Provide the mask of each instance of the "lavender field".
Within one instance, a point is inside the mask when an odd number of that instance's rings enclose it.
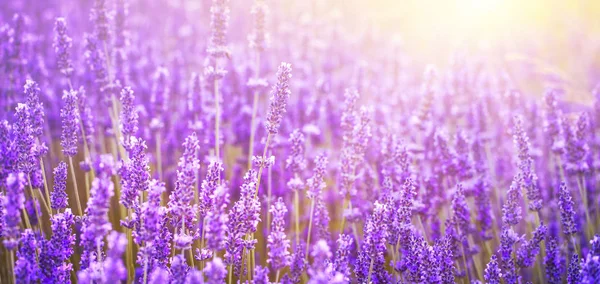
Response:
[[[555,1],[532,1],[509,9],[499,0],[457,0],[424,9],[414,1],[372,0],[283,1],[269,0],[6,0],[0,4],[0,283],[229,283],[314,283],[600,283],[600,142],[600,24],[585,0],[572,7]]]

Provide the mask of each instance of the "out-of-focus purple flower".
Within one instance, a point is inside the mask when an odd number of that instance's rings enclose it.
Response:
[[[328,244],[325,240],[318,240],[313,247],[311,253],[312,258],[313,256],[313,263],[308,272],[310,278],[308,283],[314,284],[323,283],[329,283],[331,279],[337,272],[333,268],[331,261],[332,254]]]
[[[5,181],[8,176],[14,169],[17,163],[18,156],[13,148],[14,142],[14,138],[12,134],[12,128],[7,120],[0,120],[0,152],[4,154],[0,156],[0,185],[5,186]]]
[[[288,210],[280,196],[277,201],[271,206],[270,211],[273,217],[272,221],[271,230],[267,241],[268,253],[268,257],[267,261],[274,270],[279,270],[290,264],[290,255],[289,251],[290,243],[285,233],[285,215]]]
[[[211,211],[209,211],[206,217],[206,223],[207,225],[205,231],[207,243],[207,248],[214,251],[218,251],[226,247],[226,236],[228,216],[224,211],[228,204],[229,195],[227,192],[227,188],[223,185],[219,185],[214,193],[212,198],[215,203]]]
[[[257,266],[255,269],[255,272],[252,284],[270,284],[269,277],[269,271],[268,267]]]
[[[501,271],[498,265],[497,258],[495,254],[492,254],[490,261],[487,265],[484,276],[486,283],[493,284],[500,284],[501,282]]]
[[[107,241],[109,248],[107,252],[107,256],[104,261],[103,268],[105,278],[103,283],[119,283],[123,281],[127,278],[127,270],[124,264],[122,259],[122,255],[125,250],[128,243],[126,238],[124,234],[113,231],[107,238]]]
[[[536,260],[536,257],[540,249],[540,243],[545,239],[547,232],[547,226],[541,224],[533,233],[532,238],[522,244],[517,253],[517,264],[522,268],[529,267],[533,265]]]
[[[128,47],[129,43],[129,34],[127,28],[127,20],[129,16],[129,0],[116,0],[115,3],[114,28],[115,38],[114,44],[116,49],[122,49]]]
[[[202,274],[202,272],[193,268],[188,272],[188,273],[186,278],[184,284],[203,284],[204,282],[204,277]]]
[[[171,215],[173,226],[184,229],[186,228],[193,229],[193,224],[196,220],[195,207],[191,203],[193,199],[193,193],[196,182],[196,175],[200,166],[197,154],[199,146],[199,142],[194,132],[191,135],[187,137],[183,145],[184,149],[183,154],[178,163],[176,188],[172,192],[169,199],[169,211]]]
[[[71,157],[75,156],[77,153],[77,149],[80,130],[79,128],[80,124],[80,117],[78,109],[78,104],[77,91],[73,90],[68,91],[64,91],[62,98],[64,105],[61,110],[62,126],[61,145],[63,148],[64,155]]]
[[[586,136],[588,133],[588,116],[586,112],[582,112],[575,125],[569,126],[568,122],[564,122],[568,129],[565,129],[566,141],[566,154],[565,168],[569,173],[578,174],[588,173],[589,167],[586,161],[589,149]]]
[[[516,147],[516,150],[519,161],[519,168],[522,173],[527,173],[531,172],[532,160],[531,156],[529,151],[530,147],[529,139],[525,130],[523,126],[523,118],[520,116],[515,116],[513,119],[513,140]]]
[[[57,62],[57,67],[60,72],[69,79],[74,69],[71,60],[70,56],[70,52],[72,45],[72,39],[68,36],[67,31],[67,26],[65,18],[60,17],[55,20],[54,32],[55,32],[54,42],[53,46],[56,54]]]
[[[100,93],[108,90],[109,92],[111,87],[108,76],[108,72],[105,65],[106,61],[105,57],[107,56],[102,50],[100,40],[96,35],[85,34],[86,49],[85,54],[86,62],[89,69],[93,72],[95,89]],[[105,95],[104,98],[99,101],[104,102],[110,101],[110,95],[107,99]]]
[[[279,66],[277,73],[277,83],[272,88],[270,95],[271,96],[269,110],[266,117],[265,127],[269,134],[277,134],[284,115],[286,113],[287,103],[291,94],[290,85],[290,80],[292,76],[291,71],[292,71],[291,64],[284,62],[282,62]]]
[[[213,0],[210,10],[211,17],[210,24],[211,35],[209,45],[207,51],[210,55],[217,58],[227,56],[229,52],[227,45],[227,33],[229,17],[230,10],[228,6],[229,4],[229,0]]]
[[[313,199],[321,195],[321,191],[326,187],[325,180],[326,173],[328,162],[328,157],[324,154],[319,154],[315,159],[315,167],[314,172],[312,177],[307,180],[308,187],[307,196],[309,199]]]
[[[151,247],[147,244],[152,244],[157,238],[161,229],[160,225],[161,223],[161,211],[165,208],[160,206],[161,196],[165,189],[164,183],[162,183],[156,180],[150,180],[148,187],[148,200],[141,205],[141,212],[140,217],[141,221],[139,230],[132,233],[137,244],[146,244],[146,248]],[[140,251],[141,255],[142,251]]]
[[[275,157],[273,156],[266,157],[260,156],[253,156],[252,159],[252,165],[257,168],[268,168],[272,167],[275,163]]]
[[[518,175],[514,177],[512,182],[508,190],[506,200],[502,208],[503,215],[502,220],[503,223],[512,226],[518,224],[522,217],[521,214],[521,199],[520,176]]]
[[[581,263],[580,258],[577,254],[573,254],[569,263],[568,269],[567,272],[567,282],[568,284],[572,284],[581,283]]]
[[[54,183],[53,190],[51,194],[51,208],[56,209],[62,209],[68,207],[68,196],[66,192],[67,180],[67,164],[61,161],[58,165],[54,170]]]
[[[176,284],[181,284],[185,283],[186,277],[188,272],[190,268],[187,264],[184,256],[180,254],[176,255],[172,258],[170,271],[171,271],[170,275],[170,279],[169,283]]]
[[[206,284],[220,284],[225,282],[225,278],[227,275],[227,271],[226,267],[220,258],[216,257],[213,260],[207,263],[206,268],[204,268],[204,273],[207,277]]]
[[[20,231],[21,213],[24,208],[25,199],[24,190],[26,182],[25,175],[22,173],[11,173],[6,180],[6,195],[4,199],[4,226],[2,234],[4,238],[3,243],[7,250],[12,250],[17,247],[20,236]]]
[[[457,184],[455,192],[454,192],[451,206],[453,214],[452,216],[454,224],[456,224],[460,230],[460,234],[464,236],[470,233],[470,212],[466,200],[463,187],[461,183]]]
[[[120,120],[121,126],[121,130],[123,137],[123,142],[126,149],[128,149],[129,145],[129,141],[130,137],[135,136],[138,130],[138,114],[135,108],[134,103],[135,96],[133,91],[131,87],[127,86],[122,89],[120,94],[121,110]]]
[[[289,136],[290,149],[290,153],[286,161],[286,169],[290,170],[293,175],[300,175],[306,167],[306,162],[304,156],[304,143],[305,139],[303,133],[299,129],[295,129]]]
[[[108,213],[111,199],[114,194],[114,186],[110,176],[100,175],[94,179],[90,193],[90,198],[86,209],[83,224],[80,244],[83,248],[81,260],[81,268],[84,269],[90,266],[90,262],[99,261],[101,256],[96,255],[98,248],[102,248],[104,243],[104,238],[112,228],[112,226],[108,219]]]
[[[487,232],[493,227],[493,220],[491,203],[490,198],[490,187],[488,181],[486,177],[482,177],[477,180],[474,186],[474,196],[476,208],[476,219],[481,231],[480,236],[485,240],[491,239],[491,236],[488,236]]]
[[[111,14],[108,9],[107,5],[106,0],[95,0],[93,7],[90,13],[90,19],[94,24],[94,30],[95,36],[102,41],[108,43],[110,39],[111,34],[110,33],[110,28]]]
[[[162,116],[167,110],[169,102],[169,97],[170,93],[168,81],[169,75],[169,71],[163,67],[159,67],[154,74],[152,87],[150,101],[152,114],[154,119],[162,120]]]
[[[85,89],[82,85],[78,90],[78,106],[80,114],[81,124],[81,129],[82,127],[84,137],[83,138],[87,144],[88,148],[91,148],[94,143],[94,136],[96,131],[95,127],[95,120],[92,114],[92,111],[89,104],[87,100],[87,94]]]
[[[564,270],[564,263],[556,238],[552,238],[547,242],[546,249],[546,255],[544,261],[546,275],[548,283],[555,284],[562,283],[562,274]]]
[[[559,193],[558,200],[560,212],[562,228],[564,234],[568,236],[572,235],[578,231],[577,226],[575,221],[576,213],[574,207],[574,203],[569,190],[565,182],[561,182],[559,189]]]
[[[251,13],[254,17],[254,27],[250,35],[248,36],[250,48],[255,49],[258,53],[262,52],[269,46],[270,42],[270,38],[269,34],[266,30],[267,22],[267,18],[269,11],[269,9],[264,0],[255,0],[253,5],[251,9]]]
[[[169,271],[163,268],[157,268],[149,275],[148,282],[150,284],[164,284],[169,282]]]
[[[70,273],[72,269],[72,264],[67,262],[74,252],[75,236],[72,232],[72,228],[75,222],[75,217],[67,207],[64,213],[58,213],[51,218],[52,225],[52,235],[51,239],[42,241],[42,247],[39,258],[41,273],[41,283],[70,283]]]
[[[564,150],[565,144],[563,135],[562,118],[562,111],[558,108],[557,95],[557,90],[548,90],[544,96],[544,100],[546,108],[544,124],[544,131],[549,139],[550,145],[554,153],[558,154],[562,154]]]
[[[581,283],[586,284],[600,283],[600,257],[589,253],[588,254],[582,266],[581,271]]]
[[[443,131],[436,131],[434,138],[435,155],[436,165],[437,169],[441,174],[453,176],[457,174],[457,153],[451,147],[449,144],[448,139],[446,135]]]
[[[20,240],[20,247],[17,253],[17,259],[14,266],[15,283],[37,283],[40,277],[41,272],[37,260],[37,250],[38,242],[34,232],[30,229],[25,229]]]
[[[455,147],[457,156],[456,157],[457,161],[458,177],[462,180],[468,179],[472,177],[473,161],[470,156],[470,150],[471,146],[469,141],[466,135],[463,131],[459,131],[456,135],[456,145]]]

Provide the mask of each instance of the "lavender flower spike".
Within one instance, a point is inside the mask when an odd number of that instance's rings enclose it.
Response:
[[[36,237],[34,233],[31,229],[26,229],[23,233],[20,241],[21,245],[17,254],[17,259],[15,263],[14,271],[16,279],[15,278],[15,283],[37,283],[37,280],[39,280],[40,272],[39,265],[37,261],[37,247],[38,245]]]
[[[498,265],[497,258],[495,254],[494,253],[491,257],[490,261],[487,265],[485,272],[484,278],[486,282],[486,283],[493,284],[500,284],[501,282],[501,271]]]
[[[576,213],[574,209],[574,203],[570,193],[565,182],[562,182],[560,185],[558,199],[561,219],[562,229],[564,234],[568,236],[572,235],[578,231],[575,221]]]
[[[285,232],[285,215],[288,210],[280,196],[277,201],[271,207],[270,211],[273,217],[270,235],[268,237],[268,257],[267,261],[274,270],[279,270],[290,264],[290,254],[289,250],[290,246],[290,242],[287,238]]]
[[[67,180],[67,164],[61,161],[58,165],[54,170],[54,185],[53,190],[51,194],[51,208],[56,209],[63,209],[68,207],[68,196],[66,192]]]
[[[74,69],[70,58],[70,52],[72,45],[72,39],[68,36],[67,31],[67,27],[65,18],[60,17],[56,19],[55,24],[54,30],[55,34],[54,41],[54,49],[56,54],[57,60],[57,67],[60,72],[69,79]]]
[[[277,83],[273,87],[271,91],[270,107],[266,118],[265,127],[269,134],[277,134],[283,117],[286,112],[287,103],[291,94],[290,85],[290,78],[292,77],[291,73],[292,69],[289,63],[282,62],[278,68],[277,77]]]
[[[64,155],[71,157],[75,156],[77,153],[77,149],[80,130],[79,129],[80,122],[79,124],[80,117],[78,107],[77,91],[73,90],[63,92],[62,100],[64,101],[64,105],[61,110],[62,126],[61,145],[63,148]]]
[[[227,275],[227,271],[226,267],[220,258],[216,257],[211,261],[209,262],[204,270],[205,276],[206,274],[208,278],[205,284],[221,284],[225,282],[225,278]]]
[[[217,58],[227,56],[229,52],[227,46],[227,33],[229,17],[230,10],[228,6],[229,4],[229,0],[213,0],[212,5],[210,9],[211,17],[210,21],[211,35],[209,46],[207,52],[212,56]]]
[[[12,250],[16,248],[18,244],[18,240],[20,237],[20,229],[19,225],[21,220],[21,212],[23,212],[25,200],[24,189],[26,182],[25,175],[22,173],[15,174],[11,173],[6,180],[6,195],[4,199],[4,229],[2,233],[4,239],[3,243],[7,250]]]

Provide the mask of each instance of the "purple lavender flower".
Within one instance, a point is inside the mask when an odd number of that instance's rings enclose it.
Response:
[[[572,284],[581,283],[581,265],[580,258],[577,254],[573,254],[569,263],[568,269],[567,272],[567,282],[568,284]]]
[[[40,100],[40,89],[38,84],[34,81],[30,80],[26,80],[24,87],[24,92],[26,96],[26,104],[28,105],[30,114],[30,124],[33,137],[39,137],[43,134],[44,116],[45,116],[43,104]]]
[[[184,152],[178,164],[176,188],[171,194],[169,200],[169,211],[172,217],[172,224],[176,227],[187,228],[192,229],[195,219],[195,211],[194,206],[190,203],[193,199],[193,192],[196,181],[196,174],[200,166],[197,156],[199,145],[199,141],[194,133],[187,137],[183,145],[184,149]]]
[[[108,42],[110,38],[110,28],[111,14],[108,9],[107,5],[106,0],[95,0],[93,7],[90,13],[90,19],[94,24],[94,32],[96,37],[102,41]]]
[[[24,208],[25,199],[24,190],[26,182],[24,173],[11,173],[6,180],[6,195],[4,199],[4,226],[2,234],[4,238],[3,243],[7,250],[12,250],[16,248],[18,244],[18,240],[20,237],[20,230],[19,226],[21,219],[21,213]]]
[[[473,162],[470,156],[470,142],[466,135],[463,131],[459,131],[456,135],[456,145],[455,147],[457,156],[456,157],[457,161],[458,177],[462,180],[464,180],[472,177],[473,173],[472,174]]]
[[[448,139],[445,133],[441,131],[437,131],[434,136],[434,143],[436,159],[436,165],[438,170],[441,174],[448,175],[457,175],[457,153],[453,150],[449,144]]]
[[[523,119],[519,116],[515,116],[513,119],[513,140],[516,147],[519,161],[519,168],[522,173],[527,173],[531,172],[532,160],[529,151],[530,145],[528,136],[523,127]]]
[[[559,189],[559,195],[558,199],[561,219],[562,228],[563,232],[566,236],[569,236],[577,232],[578,232],[577,226],[575,221],[576,213],[574,209],[574,203],[570,193],[565,182],[561,182]]]
[[[67,26],[66,21],[63,17],[56,18],[54,29],[55,34],[53,46],[56,54],[57,60],[57,67],[60,72],[69,79],[74,69],[70,58],[70,52],[72,45],[72,39],[68,36],[67,31]]]
[[[106,259],[104,261],[104,265],[103,269],[105,277],[104,283],[119,283],[123,281],[127,278],[127,270],[123,262],[122,257],[127,245],[127,240],[124,234],[113,231],[107,238],[107,242],[109,246]]]
[[[272,88],[270,95],[271,96],[269,110],[266,118],[265,127],[269,134],[276,134],[278,133],[283,116],[286,112],[287,103],[291,94],[290,85],[290,80],[292,76],[291,71],[292,71],[291,64],[282,62],[279,67],[277,73],[277,83]]]
[[[502,221],[504,224],[513,226],[519,223],[522,217],[521,214],[521,198],[520,179],[521,179],[518,175],[514,177],[510,187],[507,193],[507,199],[504,204],[502,210],[503,214]]]
[[[17,155],[17,160],[16,169],[28,175],[34,171],[37,162],[34,156],[34,141],[33,130],[30,122],[31,116],[31,110],[29,106],[25,104],[18,104],[15,111],[15,121],[13,125],[14,141],[14,145]]]
[[[58,213],[51,218],[52,226],[52,235],[51,240],[42,240],[42,247],[39,258],[41,271],[41,283],[70,283],[70,273],[72,269],[72,264],[67,262],[74,251],[73,247],[75,243],[75,236],[72,232],[72,228],[75,222],[75,217],[67,207],[64,213]]]
[[[53,190],[51,194],[51,208],[56,209],[63,209],[68,207],[68,197],[66,192],[67,180],[67,164],[61,161],[58,165],[54,170],[54,185]]]
[[[121,170],[121,180],[122,190],[120,198],[120,203],[124,205],[126,209],[135,209],[135,207],[139,205],[139,197],[141,193],[148,190],[150,179],[150,171],[149,160],[146,155],[145,152],[147,148],[144,140],[131,136],[129,144],[129,159]]]
[[[600,282],[600,257],[588,253],[588,254],[582,266],[581,271],[581,283],[587,284],[598,283]]]
[[[268,46],[270,42],[270,38],[269,34],[266,30],[267,22],[267,17],[269,13],[269,8],[263,0],[255,0],[253,5],[251,9],[251,13],[254,17],[254,28],[249,36],[248,36],[250,48],[254,49],[259,53],[264,51]]]
[[[470,212],[466,200],[462,184],[458,183],[456,189],[454,193],[451,206],[453,214],[452,219],[453,217],[453,223],[457,225],[460,230],[460,234],[464,236],[470,233]]]
[[[208,262],[204,271],[205,275],[207,275],[207,279],[206,284],[220,284],[224,282],[227,275],[227,271],[226,267],[220,258],[214,257],[212,261]]]
[[[325,181],[325,177],[328,163],[328,159],[326,155],[320,153],[315,159],[315,167],[314,172],[312,177],[307,180],[308,187],[307,196],[310,200],[316,198],[321,195],[321,191],[326,187]]]
[[[295,129],[289,136],[289,142],[291,145],[290,149],[290,153],[286,161],[286,169],[289,169],[293,175],[300,175],[306,167],[306,162],[304,156],[304,147],[305,139],[303,133],[299,129]]]
[[[555,154],[560,154],[564,151],[565,143],[563,135],[562,118],[562,111],[558,108],[557,95],[557,90],[552,90],[547,91],[544,97],[544,101],[546,106],[546,111],[544,123],[544,131],[549,139],[551,148]]]
[[[80,112],[81,126],[84,137],[83,137],[89,148],[93,145],[94,140],[95,128],[95,120],[92,114],[92,111],[87,100],[87,94],[85,89],[82,85],[78,90],[78,107]]]
[[[343,275],[346,281],[350,281],[351,274],[350,267],[349,259],[353,242],[353,240],[351,236],[343,234],[340,234],[337,241],[336,240],[338,247],[336,253],[334,264],[335,270]]]
[[[115,48],[119,49],[123,49],[129,46],[129,34],[127,28],[127,20],[129,16],[129,9],[128,0],[116,0],[115,3],[114,28],[115,38],[114,45],[115,43]],[[124,83],[124,81],[121,82]]]
[[[199,208],[200,218],[203,219],[213,206],[214,204],[213,197],[212,197],[218,186],[220,182],[221,176],[221,172],[223,171],[223,167],[221,163],[217,161],[212,161],[209,165],[206,174],[206,176],[201,185],[199,196]]]
[[[540,243],[545,239],[547,231],[547,226],[541,224],[533,233],[531,240],[526,241],[522,244],[517,253],[517,265],[522,268],[529,267],[533,265],[536,260],[536,257],[540,249]]]
[[[110,200],[114,194],[114,186],[109,176],[99,175],[94,179],[90,193],[90,197],[85,213],[82,230],[80,244],[83,248],[83,253],[81,259],[81,265],[82,269],[89,267],[91,262],[96,261],[100,261],[101,256],[97,255],[97,250],[103,247],[103,243],[104,238],[112,228],[112,226],[108,219],[108,213],[110,204]]]
[[[90,70],[93,74],[94,80],[94,86],[98,93],[101,93],[105,91],[111,91],[110,88],[112,87],[108,77],[108,72],[105,65],[106,61],[106,54],[102,51],[102,47],[100,45],[100,39],[95,35],[85,34],[86,49],[85,56],[87,65]],[[100,99],[100,102],[105,102],[110,100],[110,95],[109,98],[105,98],[104,100]]]
[[[313,258],[313,262],[312,266],[308,269],[308,274],[310,278],[309,283],[313,284],[322,283],[329,283],[329,281],[332,277],[334,272],[333,268],[331,264],[331,260],[332,254],[328,244],[325,240],[318,240],[312,248],[311,255]]]
[[[562,275],[563,271],[564,263],[556,238],[552,238],[547,242],[546,249],[546,255],[544,260],[544,264],[546,269],[546,275],[548,283],[555,284],[562,283]]]
[[[268,267],[257,266],[255,269],[255,273],[252,284],[270,284],[269,277],[269,271]]]
[[[498,265],[497,258],[495,254],[492,254],[490,261],[487,265],[484,276],[486,283],[493,284],[500,284],[501,282],[501,271]]]
[[[227,46],[227,41],[226,41],[229,17],[230,10],[228,6],[229,4],[229,0],[213,0],[212,5],[210,9],[211,18],[210,22],[210,26],[211,34],[209,46],[207,50],[208,54],[212,56],[217,58],[227,56],[229,53]]]
[[[586,136],[588,133],[588,116],[586,112],[583,112],[578,118],[576,125],[568,127],[566,130],[566,154],[565,169],[570,173],[582,174],[589,171],[589,167],[586,161],[589,149],[587,142]],[[568,123],[564,124],[568,126]]]
[[[134,105],[134,101],[135,97],[132,88],[127,86],[123,88],[120,95],[121,109],[120,121],[121,125],[121,130],[123,137],[123,142],[126,149],[130,148],[129,147],[130,137],[134,136],[138,130],[138,113]]]
[[[171,271],[169,284],[170,283],[177,284],[182,284],[186,281],[187,274],[190,268],[187,264],[184,256],[182,255],[176,255],[172,258],[170,271]]]
[[[373,213],[367,221],[364,228],[365,235],[355,268],[355,272],[359,281],[366,281],[370,274],[371,279],[375,283],[385,283],[389,276],[384,269],[385,261],[386,244],[388,236],[386,217],[386,211],[389,209],[383,204],[378,201],[376,201],[374,205]]]
[[[281,283],[300,283],[301,276],[304,272],[306,270],[307,262],[304,252],[305,250],[302,248],[306,247],[302,241],[298,244],[296,244],[294,251],[291,257],[290,268],[289,273],[284,276]]]
[[[290,264],[290,254],[289,252],[290,242],[287,238],[285,232],[285,215],[288,210],[280,196],[277,201],[271,206],[270,211],[273,217],[272,222],[270,235],[268,237],[268,257],[267,261],[274,270],[279,270]]]
[[[203,284],[204,282],[204,276],[203,276],[201,271],[197,270],[192,268],[188,273],[184,284]]]
[[[150,99],[151,107],[152,114],[154,119],[162,120],[162,116],[167,110],[168,105],[169,101],[169,96],[170,92],[168,83],[169,73],[167,69],[163,67],[159,67],[154,74],[151,95]]]
[[[487,235],[488,230],[492,229],[493,223],[492,208],[490,198],[490,189],[489,184],[486,178],[482,177],[483,178],[478,179],[474,186],[474,195],[476,207],[476,219],[481,231],[480,236],[485,240],[491,239],[491,236]]]
[[[167,270],[163,268],[156,268],[152,273],[149,278],[148,284],[161,284],[168,283],[169,281],[169,274]]]
[[[22,234],[20,241],[21,245],[17,253],[17,259],[14,265],[15,283],[37,283],[41,274],[37,258],[37,250],[38,242],[34,232],[30,229],[26,229]]]
[[[228,204],[229,196],[226,186],[220,185],[217,188],[212,197],[214,202],[214,206],[211,211],[209,211],[206,217],[206,223],[207,225],[205,230],[207,242],[207,248],[217,252],[225,247],[226,243],[226,236],[228,217],[228,215],[224,212]]]
[[[74,89],[70,91],[64,91],[62,98],[64,105],[61,110],[62,126],[61,145],[63,148],[63,153],[67,156],[72,157],[77,154],[77,148],[80,130],[79,129],[80,117],[78,109],[78,104],[77,93]]]

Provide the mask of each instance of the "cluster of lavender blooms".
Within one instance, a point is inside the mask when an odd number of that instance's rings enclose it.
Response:
[[[255,0],[170,1],[96,0],[68,4],[63,1],[7,1],[0,3],[0,283],[497,283],[600,283],[600,208],[600,138],[600,87],[579,86],[593,94],[593,106],[569,104],[570,90],[563,83],[535,77],[535,72],[522,66],[512,73],[479,57],[457,52],[446,69],[419,65],[397,44],[366,30],[359,32],[347,30],[337,16],[287,1]],[[520,88],[515,76],[538,79],[545,88],[543,97]]]

